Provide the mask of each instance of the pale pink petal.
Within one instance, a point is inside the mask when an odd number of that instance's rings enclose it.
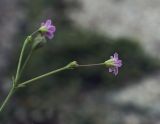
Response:
[[[117,59],[118,59],[118,53],[114,53],[114,58]]]
[[[56,27],[54,26],[50,26],[48,30],[54,32],[56,31]]]
[[[47,27],[51,25],[52,21],[49,19],[48,19],[45,24]]]

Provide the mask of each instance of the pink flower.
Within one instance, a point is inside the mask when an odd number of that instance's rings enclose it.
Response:
[[[56,27],[53,25],[51,20],[49,18],[46,22],[42,22],[41,25],[41,27],[39,29],[40,32],[46,37],[50,39],[52,39],[54,36],[55,30],[56,32]]]
[[[114,72],[112,73],[116,76],[118,73],[118,68],[122,66],[122,59],[121,61],[118,57],[118,53],[114,53],[114,56],[110,56],[112,57],[107,61],[105,61],[106,66],[110,67],[109,68],[109,72]]]

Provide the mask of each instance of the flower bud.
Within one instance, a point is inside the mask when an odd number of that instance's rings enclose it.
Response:
[[[74,61],[70,63],[66,66],[70,69],[73,69],[77,67],[78,65],[76,61]]]
[[[45,37],[40,34],[38,35],[37,36],[34,40],[32,46],[32,50],[35,50],[39,48],[43,47],[46,42],[46,41]]]

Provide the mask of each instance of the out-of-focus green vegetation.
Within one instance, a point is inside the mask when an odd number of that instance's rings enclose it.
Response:
[[[17,108],[23,108],[26,112],[30,119],[33,114],[29,114],[34,110],[38,110],[42,112],[52,110],[55,112],[53,116],[59,113],[62,104],[68,103],[68,101],[73,102],[78,101],[78,95],[84,92],[88,92],[98,88],[106,90],[110,90],[113,88],[117,88],[122,87],[129,84],[128,81],[140,79],[142,77],[159,69],[160,66],[155,58],[153,58],[146,54],[138,42],[131,39],[123,38],[115,39],[108,36],[104,36],[95,32],[87,31],[83,29],[73,27],[71,22],[67,16],[66,9],[78,4],[73,3],[67,4],[62,0],[33,0],[28,3],[27,7],[28,13],[28,22],[26,27],[26,32],[29,32],[39,26],[37,23],[44,19],[48,18],[52,18],[55,23],[57,30],[54,38],[50,41],[42,48],[36,51],[31,61],[27,67],[25,73],[22,80],[26,80],[49,71],[59,68],[65,65],[74,60],[81,64],[96,63],[103,62],[108,59],[115,53],[113,52],[118,52],[120,57],[123,61],[123,65],[119,71],[119,75],[116,77],[109,73],[107,68],[102,67],[88,68],[80,68],[73,70],[69,70],[44,79],[37,82],[31,86],[29,86],[17,92],[16,97],[18,98],[18,102],[14,105],[10,105],[15,112]],[[7,121],[7,116],[5,116],[4,120]],[[43,117],[45,121],[45,113]],[[14,115],[14,113],[9,113]],[[14,116],[11,117],[14,119]]]

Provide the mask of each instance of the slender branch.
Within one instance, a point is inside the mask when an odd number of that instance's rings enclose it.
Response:
[[[52,75],[65,70],[69,69],[73,69],[79,67],[85,67],[100,66],[105,65],[104,63],[94,64],[78,65],[76,61],[74,61],[68,64],[68,65],[61,68],[47,73],[34,78],[27,81],[23,82],[17,85],[19,86],[16,86],[14,82],[15,81],[17,80],[13,80],[13,85],[9,92],[9,93],[6,98],[2,104],[0,108],[0,112],[1,112],[10,98],[13,94],[16,88],[17,89],[23,87],[32,83],[35,81],[37,81],[48,76]],[[25,67],[27,63],[31,56],[32,52],[31,53],[27,58],[23,66],[22,65],[22,70],[21,70],[22,72]],[[22,53],[23,55],[23,51],[22,49]]]
[[[17,88],[24,87],[26,85],[30,84],[35,81],[39,80],[43,78],[54,74],[65,70],[70,68],[68,66],[64,66],[66,67],[63,67],[59,69],[52,71],[42,75],[29,80],[19,84],[17,87]]]
[[[16,75],[14,84],[15,82],[16,84],[19,78],[19,75],[22,62],[24,51],[28,42],[30,41],[31,36],[28,36],[24,42],[20,55],[18,65]]]
[[[25,87],[23,86],[30,84],[35,81],[39,80],[43,78],[54,74],[65,70],[71,68],[73,69],[79,67],[87,67],[96,66],[100,66],[104,65],[104,63],[94,64],[80,65],[71,63],[66,66],[61,68],[47,73],[34,78],[19,84],[17,87],[17,88],[21,87]]]
[[[15,79],[13,79],[12,86],[12,87],[9,92],[7,96],[3,102],[0,107],[0,112],[2,112],[2,111],[11,97],[14,93],[16,89],[16,85],[23,70],[28,62],[29,58],[30,60],[31,55],[28,56],[22,68],[22,70],[20,70],[22,62],[24,51],[28,43],[28,41],[29,43],[33,35],[37,33],[38,31],[37,29],[36,31],[31,34],[31,35],[27,37],[23,44],[23,45],[20,55],[18,63],[16,75]],[[31,52],[30,54],[32,54]]]
[[[100,63],[96,64],[89,64],[81,65],[77,65],[77,67],[87,67],[98,66],[102,66],[106,64],[103,63]]]
[[[31,50],[26,59],[23,65],[22,66],[21,70],[20,71],[19,77],[21,77],[21,75],[23,72],[25,68],[33,54],[33,50]]]
[[[20,77],[20,73],[23,71],[20,72],[20,70],[22,62],[24,52],[26,47],[28,43],[31,39],[33,35],[34,35],[39,31],[37,30],[35,31],[29,36],[28,36],[24,42],[20,55],[18,65],[15,79],[14,83],[16,84],[18,81]],[[29,58],[26,59],[31,59],[30,58],[30,55]],[[27,61],[28,61],[29,60],[27,60]],[[27,62],[26,63],[27,65]],[[24,66],[25,68],[25,65]],[[22,68],[23,68],[23,67],[22,66]]]
[[[15,89],[14,85],[13,85],[9,92],[7,96],[0,107],[0,112],[2,112],[2,111],[10,98],[13,94],[15,90]]]
[[[35,31],[29,36],[32,36],[36,34],[38,31],[39,33],[39,29]]]

